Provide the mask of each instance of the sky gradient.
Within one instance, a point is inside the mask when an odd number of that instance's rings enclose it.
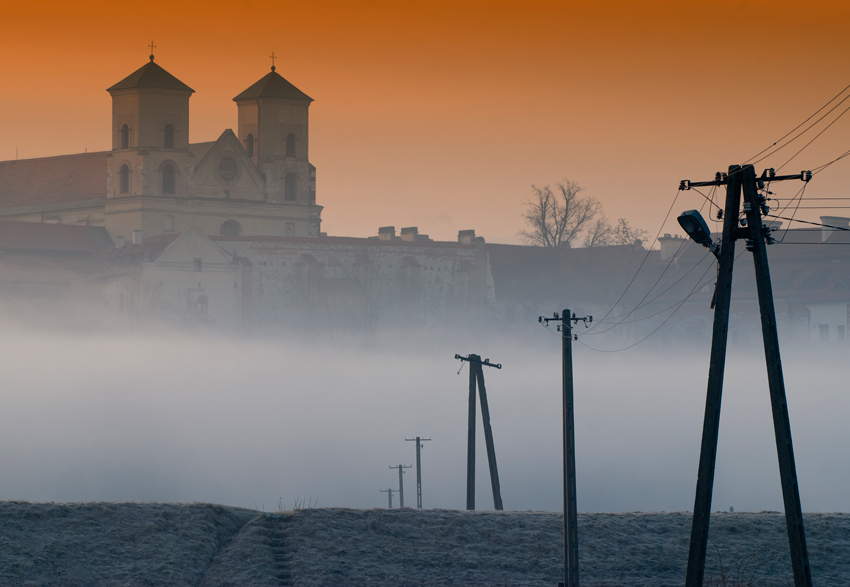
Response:
[[[311,107],[311,161],[318,169],[317,202],[325,207],[323,229],[332,235],[371,236],[383,225],[414,226],[440,240],[454,240],[457,230],[472,228],[492,242],[519,242],[522,202],[531,187],[570,178],[604,203],[609,218],[625,217],[655,235],[682,179],[704,180],[733,163],[741,163],[792,129],[850,83],[846,56],[850,53],[850,6],[845,2],[725,1],[573,2],[320,1],[287,5],[262,1],[175,3],[154,0],[143,7],[99,2],[0,5],[0,43],[5,57],[0,63],[0,160],[48,156],[109,148],[110,98],[105,89],[144,64],[153,38],[157,63],[196,90],[191,100],[191,142],[211,141],[236,124],[234,96],[268,72],[271,51],[279,55],[278,72],[316,100]],[[782,170],[791,173],[819,165],[850,149],[850,115],[841,119]],[[850,158],[819,175],[805,194],[811,197],[847,197],[842,180]],[[803,139],[757,166],[779,166],[805,143]],[[701,196],[692,192],[681,195],[674,212],[700,206]],[[815,220],[821,214],[850,215],[850,210],[802,210],[797,217]],[[800,186],[784,184],[774,190],[780,198],[792,196]],[[677,232],[674,213],[663,231]]]

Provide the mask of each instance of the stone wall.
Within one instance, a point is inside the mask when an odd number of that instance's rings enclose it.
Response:
[[[354,329],[394,324],[414,327],[433,323],[454,321],[486,315],[491,310],[494,300],[494,286],[487,253],[482,246],[448,243],[424,243],[386,242],[375,239],[324,238],[312,239],[260,237],[218,237],[215,242],[230,253],[250,262],[252,277],[252,310],[254,325],[261,327],[297,327],[321,324],[338,329]]]

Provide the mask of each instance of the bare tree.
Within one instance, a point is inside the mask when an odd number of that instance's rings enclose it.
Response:
[[[639,246],[647,239],[647,231],[638,228],[632,227],[626,219],[620,218],[617,223],[617,225],[612,228],[611,243],[609,244],[620,245]]]
[[[586,231],[585,236],[584,246],[589,248],[591,247],[606,246],[611,244],[613,230],[606,217],[601,214]]]
[[[532,186],[532,195],[526,201],[523,216],[529,225],[528,229],[521,231],[520,235],[531,244],[546,247],[570,247],[579,234],[588,229],[601,212],[601,203],[593,197],[581,197],[582,187],[576,183],[566,179],[556,184],[555,191],[548,186],[541,187]]]
[[[626,219],[622,218],[618,219],[616,225],[612,226],[605,217],[600,214],[593,224],[588,228],[585,234],[585,247],[593,247],[617,245],[622,245],[635,246],[642,245],[647,236],[647,231],[633,227]]]

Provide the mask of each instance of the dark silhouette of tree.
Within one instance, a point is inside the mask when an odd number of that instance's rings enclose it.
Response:
[[[570,247],[579,235],[590,227],[601,212],[601,203],[591,196],[581,197],[582,187],[575,182],[566,179],[556,185],[554,190],[547,185],[542,188],[532,185],[532,194],[526,201],[523,215],[529,227],[518,234],[531,244],[546,247]]]
[[[602,204],[592,196],[580,196],[584,189],[575,182],[565,179],[555,185],[554,190],[549,186],[539,187],[532,185],[532,194],[525,202],[523,216],[528,226],[518,234],[530,244],[545,247],[571,247],[579,241],[579,237],[583,235],[583,246],[590,247],[618,245],[641,246],[647,236],[646,231],[632,226],[625,218],[619,218],[613,226],[604,215]]]

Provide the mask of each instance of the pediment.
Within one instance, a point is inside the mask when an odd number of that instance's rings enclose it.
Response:
[[[202,150],[202,155],[196,160],[193,179],[196,195],[200,197],[210,197],[249,200],[265,200],[265,182],[246,152],[243,146],[232,130],[227,129],[212,145]]]
[[[213,241],[196,226],[192,226],[171,243],[160,256],[155,259],[154,263],[190,263],[200,259],[203,264],[234,264],[233,257]]]

